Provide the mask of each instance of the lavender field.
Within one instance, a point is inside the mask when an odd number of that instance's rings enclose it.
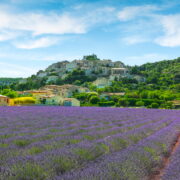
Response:
[[[158,174],[158,170],[163,168],[163,158],[168,157],[170,162],[165,166],[159,179],[168,180],[176,180],[180,179],[180,147],[176,148],[175,152],[171,155],[172,147],[176,142],[180,132],[180,110],[142,109],[118,108],[69,107],[0,107],[0,180],[45,180],[47,179],[58,180],[142,180],[155,179],[155,174]]]

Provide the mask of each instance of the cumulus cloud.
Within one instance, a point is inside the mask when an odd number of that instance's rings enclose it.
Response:
[[[118,13],[118,16],[119,20],[124,21],[128,21],[134,19],[139,16],[143,16],[150,15],[153,11],[158,10],[159,10],[159,8],[153,5],[145,5],[143,6],[130,6],[126,7]]]
[[[59,38],[44,37],[34,40],[32,40],[24,42],[20,43],[22,42],[17,42],[13,44],[18,48],[25,49],[30,49],[39,48],[48,47],[57,43],[58,43],[59,39]]]
[[[89,29],[99,24],[109,23],[114,20],[114,16],[111,15],[115,10],[115,8],[106,6],[104,7],[100,7],[94,8],[94,12],[84,11],[83,9],[82,13],[68,12],[64,13],[52,12],[35,12],[19,13],[12,11],[9,9],[5,8],[5,11],[0,5],[0,20],[1,18],[0,25],[0,41],[14,40],[10,42],[18,48],[31,49],[43,47],[47,47],[55,44],[60,41],[56,39],[47,37],[45,36],[59,36],[67,34],[83,34],[87,33]],[[32,40],[22,42],[23,39],[30,39]],[[39,39],[38,37],[44,37]],[[18,39],[15,38],[18,37]]]
[[[178,14],[174,15],[163,16],[160,18],[160,22],[162,26],[164,31],[164,35],[157,38],[155,40],[156,43],[162,46],[171,47],[173,47],[180,46],[180,14]]]
[[[17,32],[15,32],[3,30],[3,31],[0,32],[0,41],[4,41],[12,39],[14,39],[19,36],[19,33]]]
[[[28,31],[33,33],[33,35],[50,34],[62,34],[73,33],[77,34],[86,32],[86,26],[84,22],[83,22],[81,18],[76,18],[71,16],[67,14],[60,15],[56,14],[49,14],[31,13],[17,14],[13,14],[5,12],[1,12],[0,15],[0,20],[1,18],[0,25],[0,30],[4,29],[15,30]]]

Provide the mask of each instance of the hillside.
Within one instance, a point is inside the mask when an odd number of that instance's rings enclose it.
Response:
[[[14,79],[14,84],[10,84],[12,89],[19,90],[38,89],[46,85],[57,84],[55,85],[71,84],[83,86],[91,86],[93,81],[105,78],[106,80],[111,82],[111,89],[105,89],[108,91],[113,91],[111,92],[130,90],[137,89],[140,87],[151,89],[153,90],[157,89],[174,89],[179,90],[180,74],[180,58],[172,60],[166,60],[153,63],[147,63],[140,66],[126,66],[123,62],[119,61],[114,62],[110,60],[100,60],[97,56],[93,54],[94,55],[85,56],[80,60],[75,60],[71,62],[67,61],[63,61],[55,63],[51,65],[44,70],[40,70],[34,75],[26,79],[21,79],[18,84]],[[108,82],[106,86],[109,86]]]
[[[22,78],[0,78],[0,86],[6,86],[10,85],[14,83],[18,83]]]
[[[106,59],[100,60],[97,56],[93,54],[94,55],[85,56],[80,60],[74,60],[71,62],[67,61],[63,61],[55,63],[51,65],[44,70],[41,70],[36,73],[38,74],[33,75],[30,77],[26,79],[21,80],[18,84],[14,86],[15,89],[20,90],[37,89],[45,85],[55,84],[58,85],[67,84],[84,85],[84,83],[91,82],[95,81],[97,78],[101,78],[103,77],[109,79],[112,74],[112,69],[116,69],[114,70],[120,69],[120,71],[124,71],[125,67],[125,65],[120,61],[113,62],[112,60]],[[111,77],[113,81],[115,77]]]
[[[178,59],[170,60],[166,60],[158,62],[152,63],[147,63],[140,66],[137,66],[131,67],[131,73],[134,74],[141,75],[147,78],[147,83],[151,83],[155,84],[164,85],[175,84],[180,82],[180,58],[176,58]]]

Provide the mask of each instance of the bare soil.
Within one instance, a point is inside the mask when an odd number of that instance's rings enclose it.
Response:
[[[154,174],[149,177],[149,180],[162,180],[162,177],[167,166],[169,165],[171,156],[174,154],[177,148],[180,144],[180,135],[179,133],[176,139],[171,148],[171,150],[168,155],[163,157],[162,161],[162,165],[161,168],[158,169]]]

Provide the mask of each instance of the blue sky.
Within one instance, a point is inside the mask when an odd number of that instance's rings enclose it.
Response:
[[[4,0],[0,0],[0,77],[27,77],[55,62],[65,60],[71,61],[75,59],[80,59],[84,55],[95,53],[100,58],[105,59],[120,60],[128,65],[139,65],[148,62],[152,62],[167,59],[173,59],[180,56],[180,4],[179,0],[96,0]]]

